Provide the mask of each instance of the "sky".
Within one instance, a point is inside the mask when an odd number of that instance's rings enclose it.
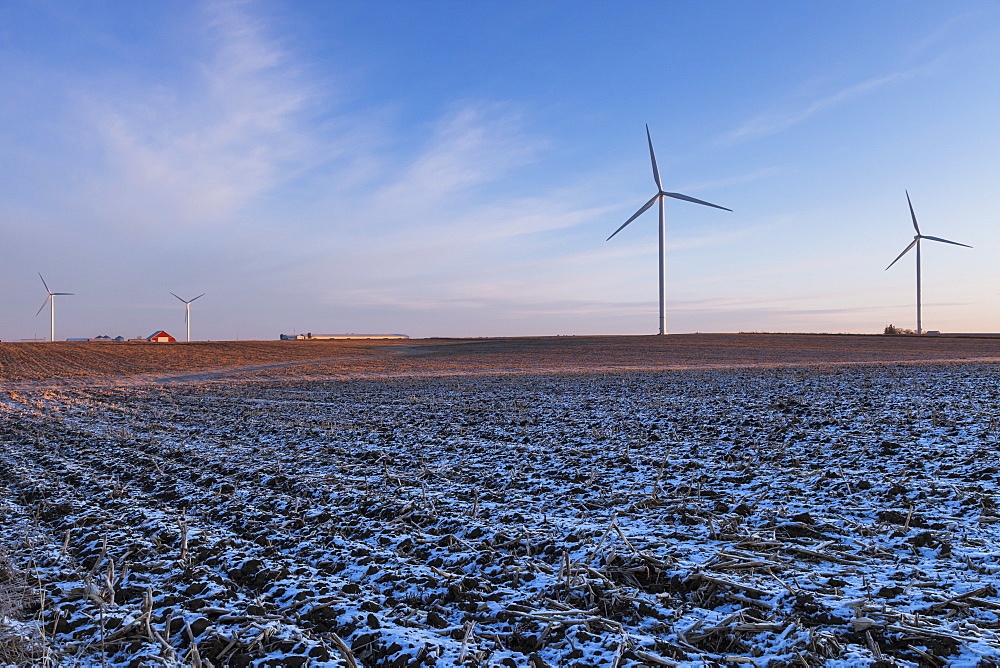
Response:
[[[664,188],[731,208],[732,213],[672,199],[666,203],[667,326],[669,332],[881,332],[886,325],[915,328],[915,266],[913,253],[884,269],[913,238],[906,190],[923,232],[974,247],[923,242],[923,326],[947,332],[1000,332],[1000,1],[887,1],[628,2],[506,0],[170,2],[152,3],[0,0],[0,340],[48,338],[49,320],[40,272],[53,291],[75,294],[56,298],[56,337],[146,336],[161,328],[183,337],[185,299],[204,293],[191,307],[195,340],[276,339],[280,333],[368,332],[450,337],[656,333],[658,325],[657,220],[655,206],[608,242],[606,238],[656,192],[644,131],[648,123]]]

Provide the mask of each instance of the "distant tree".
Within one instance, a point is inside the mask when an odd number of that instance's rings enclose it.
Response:
[[[915,330],[903,328],[896,327],[890,324],[885,327],[884,332],[885,335],[907,335],[916,334]]]

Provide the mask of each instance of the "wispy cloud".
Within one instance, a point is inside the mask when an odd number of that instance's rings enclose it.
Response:
[[[909,79],[918,74],[920,70],[908,70],[873,78],[844,88],[832,94],[827,95],[798,108],[773,111],[756,116],[723,138],[723,144],[779,133],[803,122],[817,114],[830,108],[867,95],[894,83]]]
[[[132,80],[125,89],[112,92],[101,88],[81,95],[105,154],[107,173],[96,175],[91,187],[105,215],[132,229],[158,227],[168,220],[173,227],[223,221],[295,172],[293,165],[312,151],[300,119],[325,92],[296,66],[293,56],[268,34],[264,21],[251,15],[246,4],[225,2],[207,6],[198,34],[204,54],[189,66],[195,76],[183,83],[159,80],[150,85]]]
[[[387,172],[388,184],[374,194],[374,203],[390,203],[394,206],[405,201],[408,208],[424,206],[437,207],[445,200],[477,186],[498,181],[511,170],[533,161],[542,147],[541,139],[529,137],[522,131],[519,112],[507,105],[467,101],[456,105],[436,122],[430,137],[421,151],[406,164],[397,167],[389,166]]]
[[[708,181],[696,182],[682,185],[679,189],[682,192],[696,192],[718,190],[735,186],[745,185],[751,183],[772,178],[785,172],[785,169],[776,167],[764,167],[747,173],[725,178]]]
[[[924,37],[912,45],[907,53],[907,58],[912,59],[919,57],[928,51],[953,38],[956,29],[965,24],[971,23],[981,18],[986,18],[987,12],[976,9],[960,13],[946,20],[932,30]]]
[[[444,265],[450,264],[457,254],[481,253],[483,246],[507,240],[577,226],[609,212],[612,207],[593,204],[592,199],[578,187],[558,186],[537,189],[517,183],[517,169],[537,160],[547,148],[547,140],[525,130],[519,112],[513,105],[466,101],[453,107],[436,121],[422,147],[414,155],[391,157],[382,154],[379,159],[381,166],[374,189],[360,189],[352,195],[354,207],[338,215],[337,234],[340,240],[367,246],[383,258],[399,253],[397,268],[436,257]],[[378,238],[377,246],[366,243]]]

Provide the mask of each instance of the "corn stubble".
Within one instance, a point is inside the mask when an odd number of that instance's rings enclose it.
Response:
[[[998,469],[993,463],[998,431],[995,365],[984,363],[492,375],[467,371],[464,351],[449,350],[456,372],[378,378],[304,379],[297,373],[247,380],[38,388],[26,381],[0,403],[0,475],[4,535],[14,574],[9,618],[25,620],[36,635],[23,646],[52,664],[159,665],[503,666],[820,665],[835,659],[889,665],[993,665],[1000,657]]]

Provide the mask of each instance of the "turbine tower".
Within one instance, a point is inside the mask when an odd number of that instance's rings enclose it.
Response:
[[[185,304],[185,319],[187,334],[187,342],[191,342],[190,333],[190,303],[201,297],[206,293],[197,296],[189,300],[185,300],[174,293],[169,292],[179,300]]]
[[[648,209],[655,203],[658,203],[659,215],[659,335],[666,335],[665,298],[665,252],[664,241],[665,235],[664,212],[664,198],[668,197],[687,201],[729,211],[730,209],[678,193],[667,192],[663,190],[647,123],[646,131],[654,179],[658,192],[610,236],[607,240],[612,238]]]
[[[905,190],[907,198],[913,226],[916,232],[912,242],[908,245],[886,269],[886,271],[908,252],[915,247],[916,251],[916,303],[917,335],[922,334],[921,289],[921,253],[920,244],[921,240],[925,239],[971,248],[971,246],[964,244],[936,237],[921,234],[909,196]]]
[[[36,316],[41,313],[47,303],[50,305],[50,341],[54,341],[55,321],[54,312],[55,296],[69,296],[75,294],[73,293],[51,292],[39,271],[39,276],[48,294],[46,299],[36,313]]]

